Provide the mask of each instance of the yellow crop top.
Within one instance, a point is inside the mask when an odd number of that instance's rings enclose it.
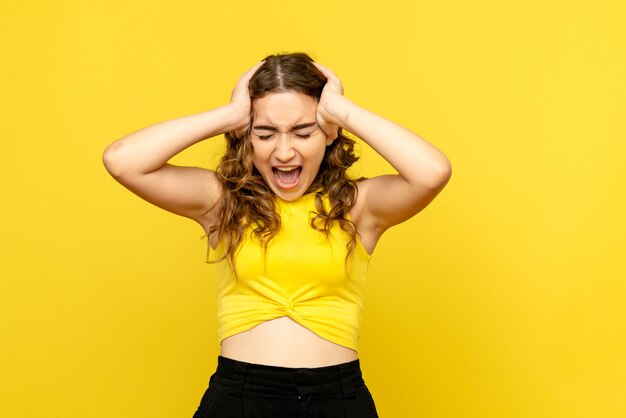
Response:
[[[325,339],[357,351],[366,282],[367,267],[371,257],[359,242],[346,263],[348,235],[338,224],[334,224],[328,240],[324,232],[315,231],[308,221],[315,215],[310,212],[315,210],[315,192],[290,202],[277,198],[277,210],[281,218],[281,228],[268,245],[264,260],[263,247],[249,230],[234,257],[237,278],[227,260],[219,261],[217,269],[218,336],[220,345],[225,338],[250,329],[263,322],[287,315],[298,323]],[[224,249],[221,245],[215,250],[218,256],[224,255]]]

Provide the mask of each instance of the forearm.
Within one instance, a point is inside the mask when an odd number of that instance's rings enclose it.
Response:
[[[357,105],[343,96],[337,96],[335,101],[336,106],[333,112],[340,122],[340,126],[363,140],[396,169],[399,175],[409,183],[419,186],[437,187],[449,174],[451,169],[449,160],[441,151],[424,139],[405,128]]]
[[[232,130],[236,122],[236,113],[229,104],[215,109],[154,124],[118,139],[107,147],[103,155],[103,161],[107,169],[114,175],[128,172],[144,174],[156,170],[165,165],[168,160],[183,150],[200,141]]]

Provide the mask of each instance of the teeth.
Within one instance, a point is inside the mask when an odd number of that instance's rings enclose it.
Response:
[[[292,171],[298,168],[296,167],[287,168],[285,167],[275,167],[277,170],[285,172]]]

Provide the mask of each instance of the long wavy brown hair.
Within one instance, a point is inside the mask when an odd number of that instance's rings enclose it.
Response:
[[[253,149],[250,140],[250,127],[242,139],[237,139],[233,132],[225,133],[227,148],[216,170],[223,192],[220,200],[219,215],[220,222],[209,227],[209,247],[213,237],[225,244],[226,253],[213,261],[207,256],[207,262],[216,263],[227,257],[234,266],[234,255],[249,227],[265,248],[281,227],[281,218],[275,211],[276,196],[266,183],[252,162]],[[325,154],[316,177],[305,193],[316,192],[316,211],[310,222],[312,228],[328,235],[335,222],[351,236],[347,246],[349,256],[356,246],[357,233],[355,224],[346,216],[357,200],[357,180],[349,178],[346,171],[358,158],[354,153],[355,141],[345,135],[339,127],[337,139],[325,148]],[[308,95],[318,102],[327,79],[313,64],[313,59],[304,53],[275,54],[266,57],[263,65],[255,72],[249,83],[250,100],[259,99],[271,93],[293,91]],[[329,211],[322,199],[328,196]]]

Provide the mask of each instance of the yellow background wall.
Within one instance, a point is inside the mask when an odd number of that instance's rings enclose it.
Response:
[[[433,204],[410,221],[388,232],[379,244],[371,264],[360,351],[364,375],[382,417],[477,418],[626,417],[626,267],[622,258],[626,244],[626,124],[626,3],[617,0],[400,2],[320,1],[313,2],[261,1],[93,2],[11,2],[1,7],[1,148],[0,415],[4,417],[158,418],[191,417],[215,367],[218,353],[213,266],[204,263],[205,247],[200,226],[141,201],[109,177],[101,162],[102,151],[111,141],[147,125],[224,105],[239,75],[269,53],[305,50],[341,76],[348,98],[409,128],[439,147],[452,160],[453,178]],[[196,145],[174,159],[174,163],[215,167],[222,138]],[[363,144],[359,174],[369,176],[390,172],[390,167]]]

